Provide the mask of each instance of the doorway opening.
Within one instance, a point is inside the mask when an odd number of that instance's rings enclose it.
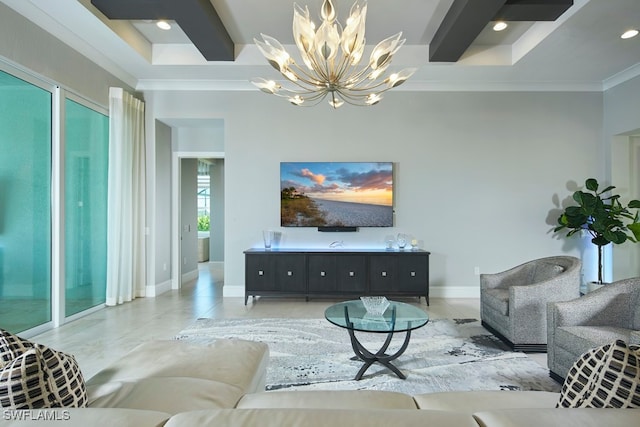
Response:
[[[173,176],[173,195],[172,206],[173,214],[172,234],[173,238],[172,259],[173,268],[172,289],[180,289],[182,284],[198,278],[201,266],[206,263],[208,268],[223,271],[224,259],[224,154],[215,152],[174,152],[172,172]]]

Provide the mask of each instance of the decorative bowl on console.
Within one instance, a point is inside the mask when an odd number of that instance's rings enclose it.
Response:
[[[368,314],[376,316],[381,316],[386,310],[390,304],[386,297],[382,296],[364,296],[360,298]]]

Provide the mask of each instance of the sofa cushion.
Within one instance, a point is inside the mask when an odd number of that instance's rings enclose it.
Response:
[[[522,408],[555,408],[557,401],[558,403],[559,393],[540,391],[453,391],[449,392],[440,392],[415,395],[414,399],[419,409],[428,410],[435,410],[465,412],[472,414],[477,411],[485,411],[497,409]]]
[[[17,409],[30,409],[60,407],[86,407],[87,397],[85,384],[79,367],[73,356],[39,345],[35,345],[5,365],[0,372],[0,402],[2,407]]]
[[[182,377],[163,377],[161,378],[145,378],[128,381],[116,381],[99,385],[88,386],[89,402],[89,407],[96,408],[123,408],[160,411],[172,414],[187,411],[214,408],[234,408],[243,394],[243,390],[236,386],[205,379]]]
[[[549,409],[511,409],[487,411],[479,411],[473,415],[480,427],[538,427],[543,426],[568,427],[603,426],[611,427],[638,426],[638,414],[633,410],[623,411],[616,409],[604,409],[582,408],[567,410],[552,408]]]
[[[338,409],[416,409],[416,405],[412,397],[404,393],[376,390],[315,390],[293,391],[286,390],[247,394],[241,398],[236,407],[241,408],[315,408]]]
[[[483,298],[484,298],[484,303],[504,316],[508,316],[509,298],[509,289],[497,288],[493,288],[485,290]]]
[[[265,343],[233,339],[220,339],[208,344],[199,344],[176,340],[161,340],[145,342],[89,379],[86,384],[93,386],[116,381],[129,381],[142,378],[183,377],[196,378],[216,381],[236,386],[245,392],[264,391],[264,382],[268,360],[268,347]]]
[[[249,426],[272,427],[294,426],[315,427],[343,427],[364,426],[381,427],[385,426],[422,427],[479,427],[471,415],[444,411],[424,411],[395,409],[391,410],[377,409],[303,409],[299,408],[285,409],[230,409],[184,412],[173,416],[164,427],[228,427]]]
[[[628,346],[624,341],[618,340],[616,342],[595,348],[582,355],[571,368],[563,385],[559,401],[557,406],[567,408],[640,408],[640,346]]]

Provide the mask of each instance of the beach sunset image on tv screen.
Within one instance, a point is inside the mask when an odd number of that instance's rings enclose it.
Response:
[[[281,225],[286,227],[393,227],[393,162],[282,162],[280,170],[281,210]]]

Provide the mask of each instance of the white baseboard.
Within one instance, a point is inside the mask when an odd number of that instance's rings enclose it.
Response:
[[[182,274],[182,283],[198,279],[199,275],[199,271],[197,269],[186,273]]]
[[[223,286],[223,297],[245,297],[244,286]]]
[[[480,298],[480,290],[479,286],[454,286],[450,287],[446,286],[431,286],[429,291],[430,297],[439,298]]]
[[[157,284],[149,286],[146,286],[146,297],[155,297],[164,293],[172,289],[172,280],[167,280],[167,281]]]
[[[480,298],[480,291],[479,287],[467,287],[463,286],[445,287],[432,286],[429,293],[430,297],[439,298]],[[244,286],[223,286],[223,297],[244,297]]]

